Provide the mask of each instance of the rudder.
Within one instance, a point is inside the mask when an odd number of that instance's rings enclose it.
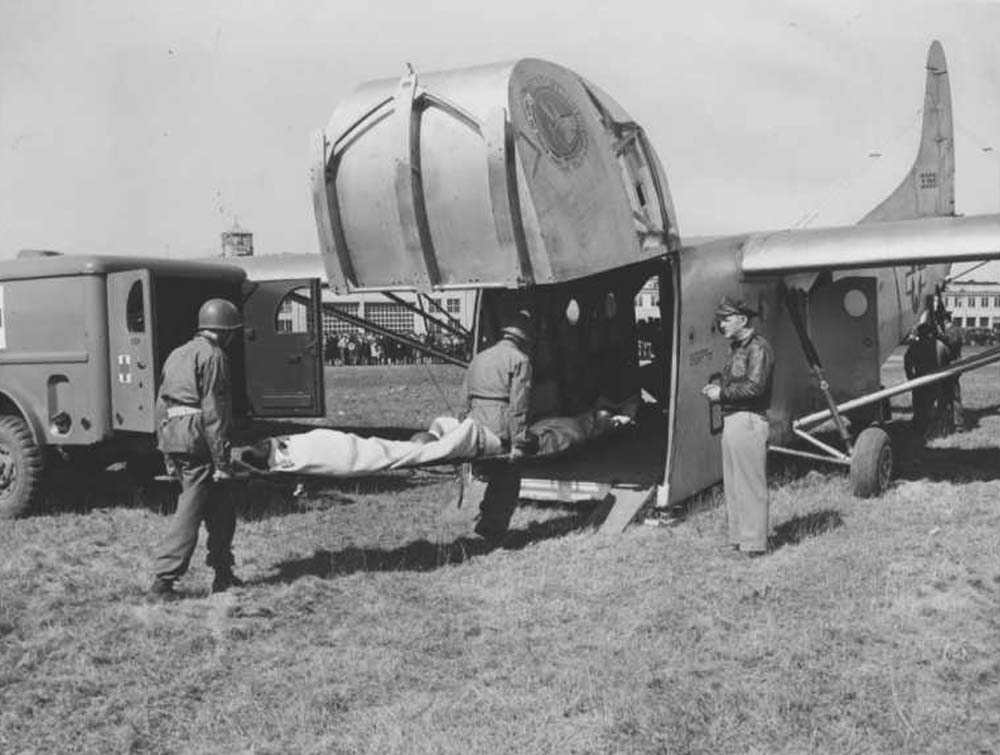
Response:
[[[927,71],[921,139],[917,156],[912,168],[896,190],[865,216],[859,223],[884,222],[938,216],[950,216],[955,214],[955,183],[954,141],[950,87],[945,56],[940,42],[936,40],[930,45],[926,66]]]

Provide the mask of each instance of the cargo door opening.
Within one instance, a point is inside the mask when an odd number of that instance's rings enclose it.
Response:
[[[192,338],[198,330],[198,313],[202,304],[211,298],[224,298],[238,305],[241,300],[241,288],[239,283],[218,279],[168,275],[161,275],[156,278],[155,342],[156,348],[154,360],[157,390],[161,379],[162,366],[172,351]],[[242,353],[242,339],[236,339],[230,348],[230,363],[233,392],[234,415],[238,417],[245,415],[247,403]]]
[[[537,329],[537,341],[532,355],[534,370],[531,421],[552,417],[586,418],[587,414],[602,411],[633,416],[634,422],[623,429],[601,434],[561,455],[527,464],[524,476],[651,487],[663,481],[667,456],[671,370],[674,335],[674,285],[670,266],[662,258],[572,282],[523,291],[493,290],[484,292],[478,331],[477,351],[496,341],[507,317],[520,310],[530,312]]]

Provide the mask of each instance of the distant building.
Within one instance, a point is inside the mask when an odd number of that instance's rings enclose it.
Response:
[[[975,327],[990,328],[1000,325],[1000,282],[969,281],[956,281],[950,284],[944,296],[945,307],[952,312],[953,321],[965,328]]]
[[[240,226],[235,219],[231,229],[222,233],[221,235],[222,257],[234,257],[253,256],[254,251],[253,244],[253,234]]]
[[[399,333],[421,336],[436,328],[417,312],[400,303],[391,301],[380,293],[361,293],[335,294],[325,287],[321,291],[324,310],[334,309],[362,318],[382,327]],[[450,317],[461,327],[469,331],[473,330],[476,292],[472,290],[455,290],[434,295],[430,298],[445,312],[433,307],[429,308],[428,314],[438,320],[447,322]],[[301,302],[308,298],[309,290],[305,288],[292,292],[278,307],[276,327],[279,332],[305,332],[308,328],[308,308]],[[359,331],[358,327],[325,310],[322,318],[322,331],[324,336]],[[417,307],[421,306],[415,294],[399,293],[400,298]]]
[[[660,300],[658,280],[658,276],[654,276],[647,280],[635,297],[634,305],[636,321],[641,321],[649,319],[660,319],[661,315],[660,310]]]

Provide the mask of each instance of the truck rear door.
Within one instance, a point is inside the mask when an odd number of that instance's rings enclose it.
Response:
[[[154,309],[154,294],[152,278],[148,269],[141,269],[107,274],[107,297],[111,390],[112,428],[118,430],[151,433],[155,431],[154,409],[156,385],[155,340],[152,316]]]
[[[250,413],[259,417],[307,417],[323,416],[325,412],[323,371],[320,284],[318,279],[296,279],[247,283],[244,297],[246,386]]]

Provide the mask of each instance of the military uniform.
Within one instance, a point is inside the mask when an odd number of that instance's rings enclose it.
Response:
[[[474,419],[483,431],[481,452],[487,455],[499,453],[505,448],[525,446],[528,442],[528,419],[533,371],[530,358],[511,340],[504,338],[489,348],[477,354],[468,367],[463,387],[464,404],[462,416]]]
[[[935,371],[949,364],[950,358],[948,347],[934,336],[933,331],[929,331],[908,347],[904,355],[904,371],[908,379],[912,379]],[[913,427],[919,433],[925,433],[930,429],[937,411],[943,404],[943,391],[953,390],[945,383],[935,383],[912,390],[913,414]]]
[[[945,382],[944,406],[949,415],[949,421],[957,431],[965,430],[964,411],[962,403],[960,377],[957,375]],[[945,330],[941,339],[949,350],[949,364],[958,361],[961,357],[964,335],[962,327],[951,321]]]
[[[532,437],[528,429],[528,421],[533,373],[531,360],[527,352],[532,336],[506,335],[500,341],[476,355],[468,367],[463,387],[465,402],[462,415],[475,421],[479,432],[477,454],[491,456],[509,449],[533,453]],[[522,473],[516,464],[493,461],[477,465],[476,475],[488,481],[482,493],[475,532],[488,539],[500,538],[506,531],[517,505]],[[528,326],[524,324],[512,329],[515,334],[527,334]]]
[[[168,468],[181,484],[177,508],[165,537],[156,551],[154,571],[158,580],[171,583],[186,572],[196,545],[201,521],[205,522],[208,535],[206,563],[220,573],[229,573],[234,562],[231,546],[235,530],[235,509],[231,498],[212,480],[215,470],[228,471],[230,463],[230,433],[232,422],[232,395],[229,360],[223,349],[210,336],[200,333],[190,341],[174,350],[164,364],[162,383],[156,405],[158,443]]]
[[[732,342],[730,358],[722,373],[719,398],[724,417],[724,424],[721,443],[729,545],[751,553],[766,552],[769,527],[769,504],[766,475],[766,452],[769,433],[769,424],[766,413],[771,401],[771,379],[774,360],[772,348],[763,337],[751,329],[742,339]]]

